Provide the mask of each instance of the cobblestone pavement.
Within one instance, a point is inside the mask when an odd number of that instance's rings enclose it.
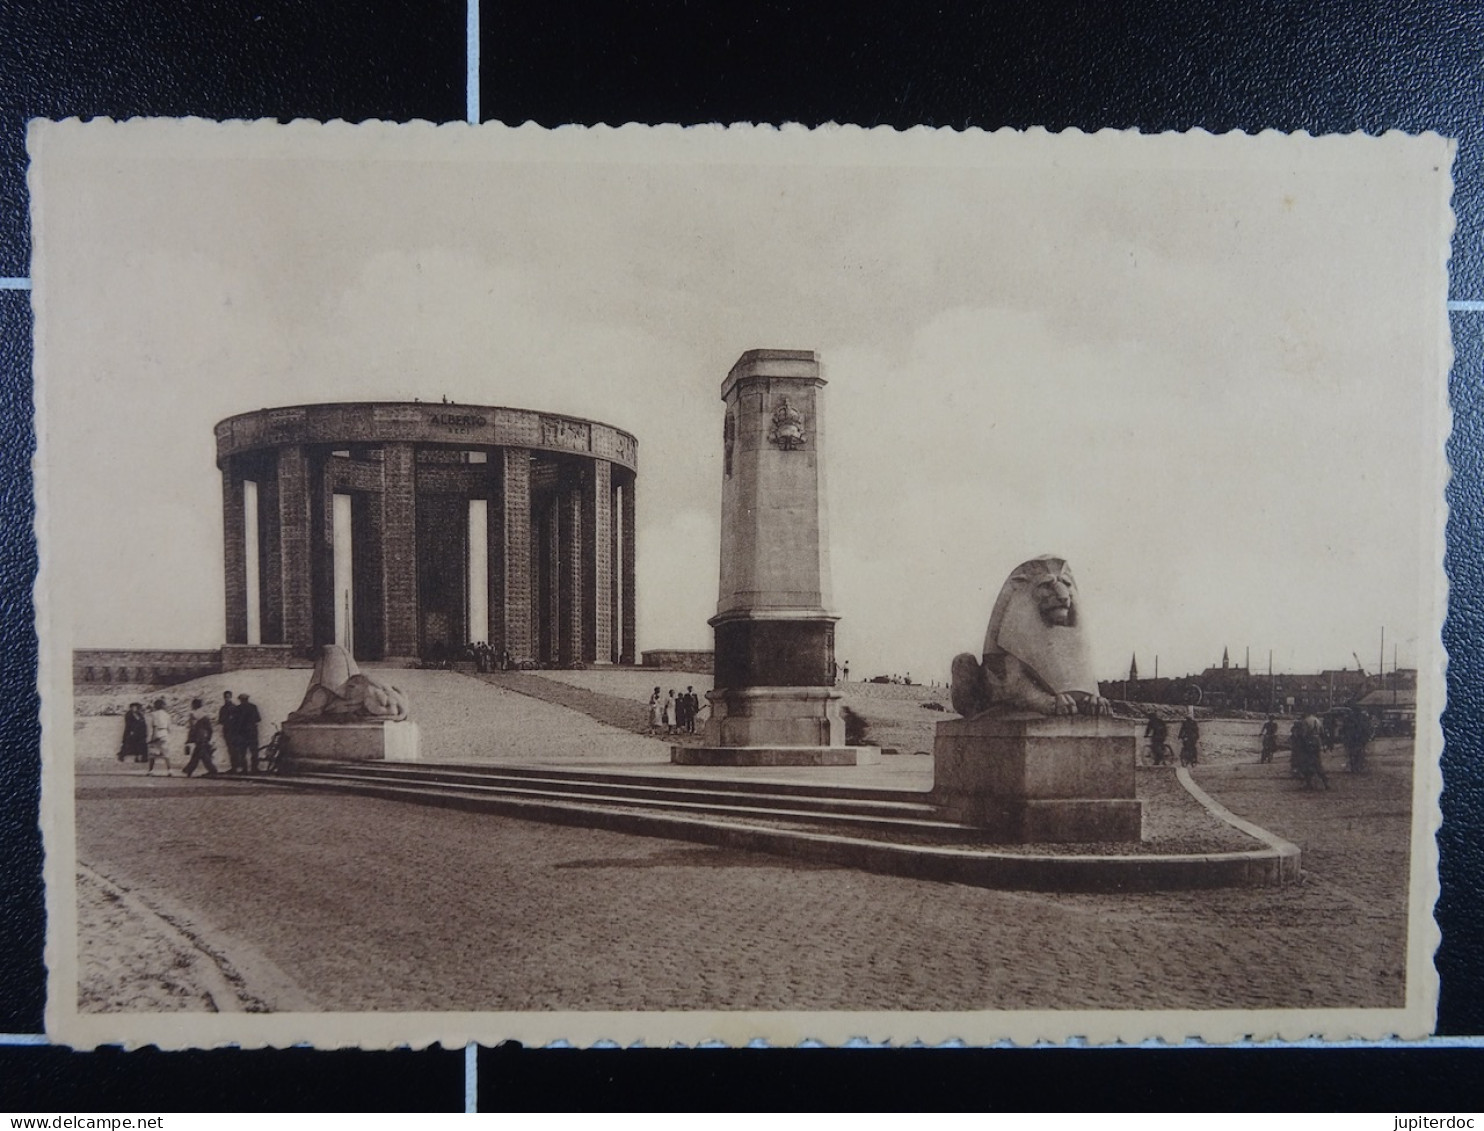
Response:
[[[1304,792],[1282,767],[1240,763],[1199,768],[1196,779],[1227,806],[1303,846],[1307,882],[1285,888],[1105,896],[1009,893],[862,873],[750,853],[361,798],[300,793],[250,784],[143,778],[103,760],[79,767],[77,813],[79,857],[110,879],[163,893],[231,937],[250,944],[297,982],[319,1008],[340,1010],[1186,1008],[1397,1006],[1402,1004],[1410,757],[1396,742],[1379,745],[1369,775],[1334,774],[1331,792]]]

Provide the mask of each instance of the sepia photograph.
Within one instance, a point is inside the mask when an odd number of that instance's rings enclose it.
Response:
[[[1443,652],[1451,143],[1434,135],[1169,134],[738,127],[574,128],[71,119],[30,128],[49,1036],[73,1045],[398,1047],[477,1042],[1111,1042],[1419,1037],[1433,1031]]]

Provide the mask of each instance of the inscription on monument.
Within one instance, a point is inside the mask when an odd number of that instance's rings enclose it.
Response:
[[[304,409],[275,409],[268,412],[263,424],[264,435],[270,439],[277,436],[294,437],[306,419]]]
[[[487,417],[473,413],[459,413],[435,412],[428,416],[428,423],[457,435],[466,434],[476,429],[481,429],[487,426]]]

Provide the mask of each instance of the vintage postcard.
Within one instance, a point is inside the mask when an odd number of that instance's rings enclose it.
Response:
[[[1434,136],[1341,137],[769,128],[567,128],[68,120],[31,126],[49,1036],[70,1044],[419,1046],[434,1042],[1018,1042],[1420,1037],[1434,1026],[1440,718],[1451,142]]]

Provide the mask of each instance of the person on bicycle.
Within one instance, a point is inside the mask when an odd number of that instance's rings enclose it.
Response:
[[[1144,735],[1150,742],[1152,761],[1154,765],[1163,765],[1168,728],[1167,723],[1154,712],[1149,712]]]
[[[1260,762],[1266,764],[1272,763],[1278,746],[1278,727],[1274,715],[1269,715],[1261,730],[1261,753]]]
[[[1199,726],[1194,716],[1194,708],[1188,708],[1187,717],[1182,721],[1179,732],[1179,738],[1181,743],[1180,760],[1182,765],[1195,765],[1197,761],[1197,754],[1200,731]]]

